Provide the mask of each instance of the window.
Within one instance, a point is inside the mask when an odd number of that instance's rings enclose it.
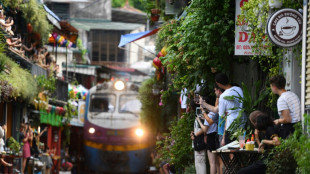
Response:
[[[91,94],[90,111],[91,112],[114,112],[115,108],[116,98],[116,96],[111,94],[93,94],[92,96]]]
[[[47,4],[48,8],[56,14],[61,20],[65,20],[69,19],[70,15],[69,17],[70,12],[69,3],[49,3],[51,4]]]
[[[119,112],[122,113],[128,112],[131,113],[140,113],[141,107],[142,106],[141,102],[137,99],[137,95],[131,95],[125,94],[127,95],[121,95],[119,99]]]
[[[115,62],[126,62],[125,53],[126,52],[122,49],[118,48],[119,41],[122,34],[125,34],[125,31],[96,30],[92,30],[90,33],[91,37],[90,38],[92,42],[92,61],[101,61],[106,62],[104,61]]]

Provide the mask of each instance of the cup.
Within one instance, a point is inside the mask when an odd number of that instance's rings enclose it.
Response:
[[[244,136],[240,136],[238,137],[239,141],[239,145],[242,150],[245,144],[245,137]]]

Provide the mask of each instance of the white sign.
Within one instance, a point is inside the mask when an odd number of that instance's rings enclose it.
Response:
[[[241,13],[241,7],[242,7],[244,3],[248,2],[248,0],[236,0],[236,4],[235,23],[235,55],[254,55],[254,52],[253,54],[251,46],[255,44],[252,43],[249,43],[250,37],[251,39],[251,34],[248,30],[248,27],[246,22],[244,21],[239,22],[238,20],[239,16]]]
[[[302,32],[303,18],[301,14],[297,11],[293,9],[281,9],[273,14],[269,19],[267,27],[268,29],[268,35],[271,41],[277,45],[283,47],[291,47],[299,43],[302,39]]]

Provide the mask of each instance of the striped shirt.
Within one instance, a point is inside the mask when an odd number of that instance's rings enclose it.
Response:
[[[285,110],[289,110],[290,114],[291,118],[292,116],[291,123],[295,123],[300,121],[301,117],[301,106],[300,101],[298,97],[295,93],[289,91],[285,91],[287,92],[282,93],[280,97],[278,98],[277,103],[278,113],[281,119],[282,118],[283,118],[281,111]]]

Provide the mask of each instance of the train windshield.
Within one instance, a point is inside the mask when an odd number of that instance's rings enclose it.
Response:
[[[91,112],[114,112],[115,108],[116,98],[116,96],[112,94],[93,94],[92,96],[91,94],[90,111]]]
[[[119,99],[119,112],[122,113],[140,113],[141,107],[141,102],[137,99],[137,95],[121,95]]]

